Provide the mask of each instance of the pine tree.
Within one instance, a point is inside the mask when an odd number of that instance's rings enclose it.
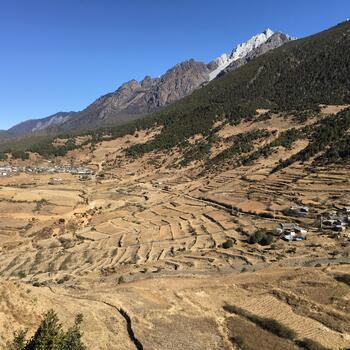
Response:
[[[56,314],[53,310],[49,310],[44,316],[44,318],[35,334],[28,343],[24,349],[27,350],[60,350],[59,345],[61,341],[63,334],[62,327]]]
[[[84,317],[80,314],[76,316],[74,325],[65,332],[64,331],[56,313],[52,310],[49,310],[44,316],[42,321],[32,338],[28,341],[25,340],[27,331],[23,331],[15,332],[13,341],[9,346],[9,350],[86,350],[86,348],[82,341],[82,334],[80,327]]]

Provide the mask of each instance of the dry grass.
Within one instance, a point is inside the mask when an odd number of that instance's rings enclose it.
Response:
[[[229,332],[229,336],[232,343],[239,346],[240,350],[254,350],[258,349],[265,350],[273,350],[278,349],[291,350],[295,350],[299,348],[292,343],[293,342],[289,342],[275,335],[270,332],[263,329],[246,320],[239,317],[229,317],[227,321],[227,327]]]
[[[274,319],[266,318],[252,314],[252,313],[239,307],[232,305],[225,305],[224,308],[225,311],[241,316],[247,319],[263,329],[264,329],[278,336],[279,337],[291,340],[295,339],[297,335],[295,331],[286,326]]]

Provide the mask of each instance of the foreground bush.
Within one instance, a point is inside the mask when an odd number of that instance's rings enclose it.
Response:
[[[86,348],[81,339],[82,333],[80,329],[80,325],[83,319],[81,314],[77,315],[73,327],[69,328],[67,332],[62,329],[62,325],[59,320],[56,314],[52,309],[45,314],[39,327],[31,339],[26,340],[27,331],[20,331],[15,333],[13,341],[9,346],[10,350],[85,350]]]

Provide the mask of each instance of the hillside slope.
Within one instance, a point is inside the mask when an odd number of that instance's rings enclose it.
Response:
[[[244,66],[213,81],[204,88],[196,91],[192,95],[177,103],[167,109],[139,122],[139,127],[155,124],[163,126],[162,132],[153,140],[133,149],[132,154],[141,154],[152,150],[167,149],[182,143],[196,134],[201,134],[208,137],[212,130],[214,123],[220,120],[237,125],[242,120],[250,119],[256,114],[256,110],[260,108],[270,109],[279,112],[297,110],[318,109],[319,104],[350,104],[350,82],[347,78],[350,74],[350,22],[345,22],[328,30],[307,38],[290,42],[253,60]]]
[[[8,131],[11,135],[15,136],[19,136],[34,133],[32,134],[39,133],[46,129],[51,128],[51,129],[64,123],[74,116],[75,112],[59,112],[52,115],[38,120],[36,119],[28,120],[11,127]]]
[[[205,150],[211,159],[193,160],[181,168],[179,162],[196,153],[184,154],[179,147],[161,151],[156,150],[135,158],[124,156],[127,149],[154,139],[161,132],[161,128],[152,128],[113,139],[106,137],[96,143],[91,139],[83,146],[51,159],[51,165],[39,158],[38,163],[51,167],[55,164],[84,164],[96,172],[91,177],[45,172],[30,172],[0,177],[0,263],[1,267],[0,290],[4,306],[0,311],[0,323],[6,331],[0,334],[0,348],[7,349],[4,343],[11,338],[13,329],[28,328],[30,335],[39,323],[39,315],[49,308],[54,308],[68,328],[77,312],[84,313],[84,339],[89,349],[136,349],[127,333],[131,326],[135,336],[145,349],[207,349],[234,350],[243,343],[250,349],[280,349],[301,350],[300,341],[306,338],[315,343],[316,349],[342,349],[350,347],[349,288],[344,282],[349,274],[349,228],[341,233],[325,228],[320,232],[317,217],[348,205],[350,198],[350,165],[340,164],[313,167],[311,161],[291,165],[283,171],[271,173],[276,164],[308,147],[308,139],[295,139],[296,131],[309,125],[318,127],[320,121],[339,120],[349,113],[344,106],[324,106],[319,113],[306,114],[308,121],[301,123],[295,115],[273,113],[270,117],[262,111],[250,121],[243,121],[237,125],[219,124],[213,129],[211,148]],[[227,304],[236,306],[253,315],[272,319],[293,331],[295,339],[287,340],[249,321],[254,318],[230,313]],[[300,242],[286,242],[274,233],[278,225],[294,221],[307,229],[307,239]],[[252,154],[269,143],[274,143],[274,151],[248,165],[235,165],[237,158]],[[298,217],[290,216],[286,210],[297,205],[309,206],[310,215]],[[272,233],[272,240],[259,244],[250,239],[264,231]],[[199,150],[202,139],[199,135],[187,141]],[[55,139],[56,144],[72,143],[74,139]],[[37,164],[35,159],[17,164]],[[226,149],[228,157],[219,157]],[[9,280],[19,285],[12,287]]]

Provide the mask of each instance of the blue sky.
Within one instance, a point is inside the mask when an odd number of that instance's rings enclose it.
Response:
[[[269,27],[276,31],[281,31],[297,37],[302,37],[330,27],[350,16],[350,0],[268,0],[262,1],[208,0],[0,0],[0,129],[4,129],[26,119],[44,117],[59,111],[81,110],[98,97],[117,88],[120,84],[133,78],[140,80],[146,75],[158,76],[176,63],[191,58],[207,62],[224,52],[230,51],[234,45]]]

